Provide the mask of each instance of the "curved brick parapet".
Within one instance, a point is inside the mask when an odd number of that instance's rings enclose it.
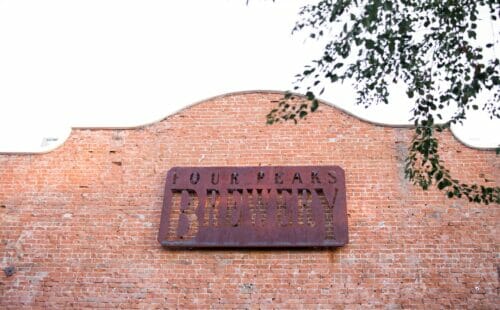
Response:
[[[498,205],[483,206],[469,203],[465,200],[450,200],[436,190],[423,191],[404,180],[403,168],[406,150],[412,134],[412,129],[380,126],[365,122],[324,104],[303,122],[268,126],[262,120],[282,94],[275,93],[243,93],[218,97],[193,106],[152,125],[134,129],[74,129],[65,144],[50,153],[35,155],[0,155],[0,270],[0,308],[185,308],[208,309],[233,308],[497,308],[498,300]],[[164,248],[157,242],[167,171],[173,167],[274,166],[332,166],[340,166],[345,172],[349,242],[343,247],[332,249],[278,249],[170,250]],[[458,179],[499,186],[499,157],[493,153],[470,149],[445,132],[439,135],[442,159]]]

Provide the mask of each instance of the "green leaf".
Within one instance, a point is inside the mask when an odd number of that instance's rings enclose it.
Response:
[[[494,20],[500,15],[498,1],[433,1],[422,0],[406,1],[382,0],[366,1],[331,1],[321,0],[302,9],[299,20],[294,29],[306,31],[306,35],[317,37],[329,33],[324,49],[315,60],[298,75],[294,90],[307,89],[307,105],[294,108],[290,107],[282,111],[284,104],[268,116],[268,123],[291,119],[295,122],[319,108],[316,96],[316,86],[325,90],[325,82],[318,83],[320,75],[332,83],[351,80],[358,88],[356,101],[367,107],[376,102],[388,102],[387,81],[402,82],[407,85],[406,91],[409,98],[413,98],[413,122],[416,126],[414,138],[411,142],[408,157],[405,161],[405,175],[415,184],[425,189],[434,184],[451,197],[459,198],[463,196],[483,203],[500,202],[500,187],[495,187],[491,190],[453,180],[439,158],[438,141],[432,136],[435,132],[449,127],[449,123],[456,123],[465,119],[465,114],[459,114],[443,127],[435,126],[432,116],[443,119],[438,111],[452,105],[458,105],[459,109],[466,108],[480,110],[475,101],[486,90],[498,94],[493,96],[493,104],[498,103],[500,95],[496,90],[500,84],[500,58],[485,61],[484,50],[496,47],[493,42],[479,44],[474,41],[480,28],[474,21],[478,19],[480,9],[489,8]],[[500,111],[496,110],[492,113],[498,115]],[[425,33],[417,33],[425,28]]]
[[[305,70],[303,71],[303,75],[307,76],[308,75],[312,74],[316,69],[314,68],[310,68],[312,69]]]
[[[311,112],[314,112],[318,109],[319,105],[318,100],[314,99],[312,102],[311,107]]]
[[[440,171],[438,171],[435,176],[436,181],[438,181],[442,179],[443,175],[444,174]]]
[[[443,189],[453,184],[446,178],[444,179],[440,182],[438,184],[438,189],[442,190]]]
[[[314,100],[315,98],[314,92],[313,94],[311,91],[308,91],[306,94],[306,98],[310,101]]]

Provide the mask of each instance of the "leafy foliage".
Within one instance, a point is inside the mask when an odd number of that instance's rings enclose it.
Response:
[[[405,173],[408,178],[425,190],[429,188],[432,184],[436,184],[439,190],[444,190],[449,198],[455,197],[460,198],[463,196],[472,202],[488,204],[493,202],[500,203],[500,187],[491,187],[479,186],[475,184],[469,185],[452,178],[449,172],[445,167],[438,154],[438,141],[434,135],[434,131],[441,131],[449,125],[435,125],[424,120],[421,125],[417,126],[415,130],[415,134],[409,148],[410,152],[406,160]]]
[[[467,197],[471,201],[483,203],[500,202],[500,188],[464,184],[451,178],[438,155],[438,142],[433,132],[447,129],[450,125],[464,120],[468,109],[477,110],[476,99],[481,92],[487,90],[492,96],[483,108],[493,118],[500,118],[500,63],[495,50],[497,44],[494,40],[499,28],[494,26],[500,17],[500,2],[493,0],[323,0],[313,5],[305,6],[300,13],[300,18],[293,31],[308,31],[311,38],[330,38],[326,44],[323,55],[305,67],[304,71],[297,75],[295,90],[299,90],[307,81],[306,93],[307,101],[296,100],[297,96],[287,93],[277,107],[268,114],[266,121],[270,124],[282,121],[302,119],[318,108],[317,94],[321,95],[324,91],[324,81],[335,82],[353,81],[357,91],[357,103],[367,107],[374,103],[388,103],[389,85],[398,82],[404,82],[408,98],[414,100],[413,119],[415,126],[415,136],[410,147],[405,170],[407,178],[425,189],[434,183],[450,197]],[[492,42],[483,43],[477,40],[479,18],[487,14],[492,28]],[[440,111],[448,106],[456,108],[456,113],[442,125],[435,125],[435,119],[443,122]]]

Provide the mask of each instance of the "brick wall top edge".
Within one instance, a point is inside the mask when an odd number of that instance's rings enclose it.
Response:
[[[284,94],[284,91],[268,90],[248,90],[225,93],[198,101],[184,107],[168,115],[164,115],[157,119],[147,123],[135,126],[125,127],[73,127],[66,132],[65,136],[59,138],[58,142],[53,144],[48,148],[30,151],[26,150],[20,151],[4,151],[0,150],[0,154],[14,154],[19,155],[42,154],[49,153],[61,147],[70,138],[72,130],[77,129],[88,129],[92,130],[97,129],[106,129],[113,130],[117,129],[126,130],[132,130],[147,127],[163,121],[167,121],[172,117],[181,113],[185,113],[192,107],[225,97],[239,96],[243,95],[260,94]],[[373,125],[394,128],[413,128],[413,124],[387,124],[382,122],[378,122],[367,119],[357,115],[345,109],[325,100],[320,100],[320,103],[346,114],[352,117]],[[496,145],[489,147],[480,147],[469,144],[454,133],[452,128],[450,131],[455,139],[468,148],[490,151],[496,149]],[[295,96],[304,98],[304,96],[298,93],[293,93]]]

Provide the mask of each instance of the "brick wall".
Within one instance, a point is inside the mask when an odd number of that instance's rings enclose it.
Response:
[[[131,130],[74,130],[68,141],[59,149],[44,155],[0,155],[0,268],[15,267],[15,274],[9,277],[0,272],[0,308],[172,308],[218,309],[223,308],[366,308],[496,308],[499,303],[499,205],[480,206],[461,200],[451,200],[434,190],[424,192],[404,180],[403,166],[406,150],[412,134],[410,129],[385,127],[369,124],[326,105],[299,124],[265,125],[265,115],[282,95],[274,93],[242,93],[215,98],[194,106],[153,125]],[[216,165],[341,165],[346,173],[347,199],[350,243],[343,248],[324,250],[222,250],[170,251],[160,247],[157,238],[166,172],[171,166],[212,166]],[[499,186],[500,158],[493,153],[467,148],[448,133],[440,135],[442,155],[453,174],[460,178]]]

